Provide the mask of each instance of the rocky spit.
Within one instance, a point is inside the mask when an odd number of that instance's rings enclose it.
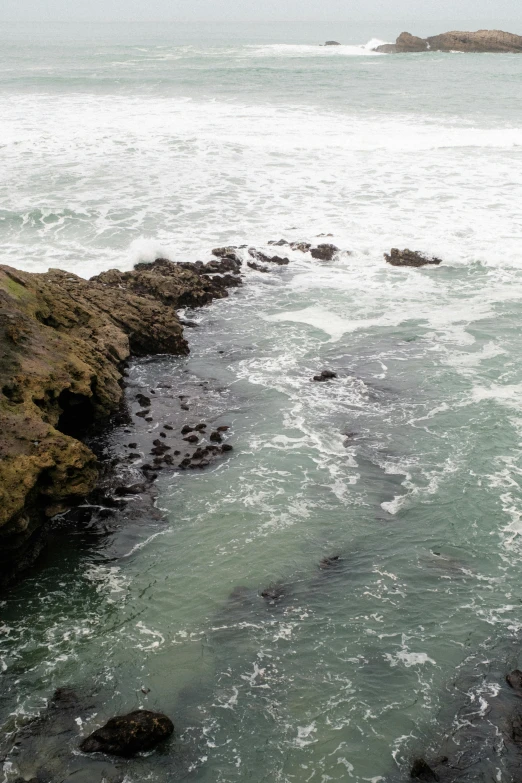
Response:
[[[395,44],[384,44],[376,47],[375,51],[383,53],[414,53],[431,51],[450,52],[522,53],[522,36],[497,30],[481,30],[474,32],[452,31],[422,39],[407,32],[402,32],[396,40]]]

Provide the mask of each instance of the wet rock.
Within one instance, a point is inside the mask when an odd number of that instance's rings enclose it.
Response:
[[[510,673],[506,676],[506,680],[510,687],[517,691],[522,692],[522,671],[516,669]]]
[[[290,246],[293,250],[297,250],[304,253],[309,251],[312,247],[311,243],[305,242],[292,242]]]
[[[516,744],[522,744],[522,713],[517,712],[512,716],[511,736],[513,740]]]
[[[160,437],[162,438],[166,438],[167,436],[165,432],[160,432]]]
[[[135,414],[138,417],[145,418],[150,414],[150,410],[142,410],[144,411],[140,411]]]
[[[266,588],[261,592],[261,596],[265,599],[267,603],[271,604],[275,604],[281,601],[285,596],[287,591],[284,585],[279,583],[272,583]]]
[[[229,430],[231,426],[227,425],[221,425],[216,428],[217,433],[218,432],[225,432]]]
[[[210,434],[209,439],[212,442],[217,443],[221,443],[222,441],[222,436],[220,432],[216,431],[215,431]]]
[[[146,408],[150,408],[151,404],[151,399],[145,395],[144,395],[140,393],[136,395],[136,399],[141,407]]]
[[[127,444],[127,447],[132,449],[136,449],[138,446],[139,445],[135,442]]]
[[[236,254],[237,246],[225,246],[223,247],[219,247],[212,249],[211,254],[219,258],[223,258],[236,259]]]
[[[428,265],[440,265],[442,261],[438,258],[434,257],[428,257],[420,252],[407,249],[403,250],[402,251],[396,248],[392,248],[389,254],[384,254],[385,261],[394,266],[422,267]]]
[[[164,424],[163,426],[165,430],[171,431],[173,430],[173,426],[169,424]]]
[[[289,245],[289,242],[284,239],[280,239],[276,241],[273,240],[268,242],[267,244],[273,246],[282,246]]]
[[[340,250],[334,244],[323,243],[314,248],[310,251],[313,258],[320,260],[327,261],[331,261],[336,253]]]
[[[180,407],[181,407],[182,410],[188,411],[189,409],[189,405],[182,403]]]
[[[207,428],[207,424],[205,423],[198,423],[200,424],[196,425],[194,429],[197,431],[201,432],[203,431]]]
[[[333,41],[326,41],[324,45],[325,46],[337,46],[341,45],[339,42],[335,41],[331,40]]]
[[[80,748],[84,753],[94,753],[98,752],[125,757],[131,757],[141,752],[150,751],[161,742],[169,738],[174,732],[174,726],[171,720],[165,715],[146,710],[138,710],[123,716],[119,716],[111,719],[102,727],[94,732],[81,743]]]
[[[249,255],[257,261],[264,263],[272,263],[278,265],[288,265],[290,260],[286,257],[274,256],[269,256],[262,252],[254,248],[249,248],[248,251]]]
[[[193,432],[194,429],[195,428],[189,425],[184,425],[181,429],[181,434],[184,435],[189,434],[187,433]]]
[[[131,495],[135,495],[143,493],[146,489],[146,485],[137,483],[132,485],[126,486],[119,486],[114,490],[116,495],[120,496]]]
[[[222,449],[221,449],[223,453],[229,452],[233,450],[233,446],[230,444],[226,443],[222,445]]]
[[[185,437],[184,436],[184,440],[190,443],[197,443],[199,442],[199,438],[198,435],[194,434],[192,434]]]
[[[322,370],[320,374],[313,376],[313,381],[322,382],[336,378],[337,378],[337,375],[334,371],[326,370]]]
[[[151,416],[145,418],[145,421],[149,423],[153,421],[153,417]]]
[[[410,772],[410,777],[418,780],[425,781],[425,783],[430,783],[434,781],[439,781],[439,776],[431,768],[423,758],[416,758],[413,763]]]
[[[247,266],[252,269],[259,272],[264,273],[268,273],[270,272],[269,268],[258,263],[254,261],[247,261]]]

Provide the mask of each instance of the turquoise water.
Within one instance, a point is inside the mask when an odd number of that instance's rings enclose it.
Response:
[[[209,411],[230,423],[234,457],[204,472],[160,477],[157,503],[166,520],[147,519],[127,543],[125,529],[90,547],[68,542],[4,601],[0,641],[6,689],[0,702],[0,718],[38,712],[55,686],[94,684],[104,701],[78,735],[116,712],[144,705],[171,714],[179,733],[171,756],[155,753],[126,765],[127,780],[267,781],[390,780],[406,774],[412,754],[436,751],[463,703],[484,716],[507,670],[516,666],[522,616],[519,570],[521,551],[521,305],[522,59],[509,55],[453,55],[377,56],[362,47],[372,37],[390,40],[397,30],[334,31],[281,27],[276,30],[206,30],[204,34],[129,29],[85,34],[73,42],[55,31],[28,51],[10,31],[0,58],[0,230],[4,262],[33,271],[57,265],[86,275],[163,254],[177,260],[208,259],[210,248],[223,241],[261,245],[278,238],[315,240],[323,232],[345,252],[325,265],[295,251],[289,266],[264,276],[247,269],[244,288],[194,315],[201,325],[190,332],[191,357],[138,363],[130,380],[147,389],[166,377],[180,389],[187,378],[211,381]],[[443,257],[441,267],[424,270],[390,268],[381,257],[392,246],[409,246]],[[268,607],[258,593],[270,583],[285,584],[282,603]],[[327,365],[339,374],[332,383],[310,383],[311,375]],[[491,769],[498,780],[510,780],[500,752]],[[332,36],[348,44],[331,52],[314,45]],[[338,568],[319,569],[322,556],[341,555]]]

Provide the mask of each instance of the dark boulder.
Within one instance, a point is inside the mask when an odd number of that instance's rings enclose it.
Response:
[[[80,748],[84,753],[93,753],[98,752],[125,757],[132,757],[138,753],[151,750],[174,733],[174,726],[171,720],[165,715],[146,710],[138,710],[125,715],[112,718],[102,727],[94,732],[81,743]]]
[[[283,239],[281,239],[276,241],[274,240],[268,242],[268,245],[275,246],[282,246],[289,245],[289,242]]]
[[[386,262],[394,266],[422,267],[428,265],[437,265],[441,264],[441,259],[434,257],[429,257],[418,251],[412,251],[408,249],[400,250],[396,248],[392,248],[389,254],[385,253],[384,256]]]
[[[324,45],[327,46],[337,46],[341,45],[339,42],[331,40],[332,41],[326,41]]]
[[[151,404],[151,399],[143,394],[140,393],[135,396],[138,402],[138,404],[143,408],[150,408]]]
[[[310,250],[312,257],[319,260],[328,261],[332,260],[336,252],[340,251],[335,245],[327,243],[323,243]]]
[[[216,431],[215,431],[210,434],[209,440],[213,442],[221,443],[222,441],[222,436],[220,432]]]

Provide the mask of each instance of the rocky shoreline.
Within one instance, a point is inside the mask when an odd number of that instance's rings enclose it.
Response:
[[[2,379],[0,394],[0,589],[7,587],[35,562],[48,540],[52,519],[87,499],[87,507],[100,496],[111,505],[103,484],[111,470],[99,457],[92,435],[108,425],[112,417],[124,415],[124,401],[132,417],[146,424],[169,411],[161,406],[151,414],[151,405],[173,393],[143,390],[131,402],[124,400],[124,378],[128,359],[163,354],[171,356],[187,355],[189,347],[183,328],[195,325],[177,315],[180,308],[204,306],[242,284],[241,270],[243,263],[256,272],[267,273],[289,265],[289,256],[272,253],[272,246],[308,255],[317,262],[331,262],[341,251],[331,243],[290,242],[282,239],[267,242],[268,251],[246,246],[214,248],[211,262],[177,263],[161,258],[151,263],[139,263],[129,273],[113,269],[87,280],[55,268],[39,275],[0,265],[0,371]],[[185,421],[179,426],[167,419],[151,444],[140,443],[150,458],[144,462],[136,448],[127,450],[126,462],[131,465],[133,457],[139,462],[139,476],[131,472],[115,489],[118,498],[139,494],[162,468],[184,469],[203,468],[233,447],[224,441],[226,424],[213,431],[206,421]],[[391,265],[417,267],[441,262],[414,251],[394,249],[383,257]],[[180,399],[180,412],[190,410],[186,400]]]

